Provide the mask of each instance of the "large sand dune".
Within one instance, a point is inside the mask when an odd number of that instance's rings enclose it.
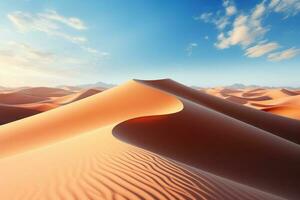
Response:
[[[228,103],[224,100],[190,89],[169,80],[159,81],[130,81],[120,86],[101,92],[93,95],[83,99],[73,94],[62,96],[63,100],[57,102],[66,102],[77,97],[78,101],[20,120],[0,126],[0,199],[129,199],[274,199],[298,199],[300,157],[299,137],[296,133],[300,125],[298,121],[277,116],[249,108],[245,111],[242,105]]]

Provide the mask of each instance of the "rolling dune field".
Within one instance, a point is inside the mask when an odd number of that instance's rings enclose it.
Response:
[[[300,173],[300,124],[298,120],[284,117],[259,110],[249,103],[254,98],[265,96],[273,99],[262,100],[261,105],[265,105],[270,101],[276,101],[274,96],[283,95],[277,101],[280,106],[288,101],[283,99],[298,96],[291,91],[265,93],[261,90],[249,91],[243,94],[239,91],[225,91],[226,93],[235,94],[237,98],[247,98],[247,106],[220,98],[222,94],[212,89],[204,91],[192,89],[169,79],[152,81],[133,80],[119,86],[103,91],[91,89],[82,91],[63,89],[55,90],[49,89],[44,93],[44,88],[31,90],[2,92],[0,111],[7,113],[1,116],[3,125],[0,126],[0,199],[62,199],[110,199],[114,200],[155,199],[159,200],[188,199],[250,199],[299,199]],[[13,95],[20,95],[13,101],[6,100]],[[290,105],[299,102],[289,98]]]

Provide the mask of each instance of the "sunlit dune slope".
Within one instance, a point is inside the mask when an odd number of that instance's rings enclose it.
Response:
[[[152,116],[163,115],[180,112],[184,109],[182,102],[174,96],[149,86],[133,81],[81,100],[28,118],[7,124],[0,127],[0,150],[2,158],[0,160],[0,199],[119,199],[196,199],[283,199],[278,196],[235,182],[189,166],[128,144],[114,138],[111,131],[117,124],[130,119],[145,116]],[[169,139],[176,138],[172,130],[168,131]],[[162,142],[158,139],[157,144],[164,145],[165,139],[161,138]],[[294,150],[292,144],[288,151]]]
[[[27,118],[23,120],[5,125],[0,128],[0,141],[1,151],[0,156],[29,149],[47,143],[52,142],[92,130],[96,128],[104,126],[137,116],[147,115],[148,112],[152,114],[159,114],[168,113],[168,110],[173,109],[174,102],[181,105],[178,100],[165,94],[157,92],[158,91],[152,89],[148,92],[144,92],[146,86],[142,86],[133,82],[130,82],[121,86],[102,93],[65,106],[34,116]],[[170,99],[173,100],[173,104],[167,103],[165,102]],[[157,104],[152,103],[156,97],[158,100]],[[138,95],[143,95],[143,99],[137,98]],[[132,89],[128,95],[128,89]],[[131,102],[129,106],[127,102]]]

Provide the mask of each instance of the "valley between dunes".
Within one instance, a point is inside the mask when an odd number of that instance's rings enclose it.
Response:
[[[300,173],[300,121],[275,115],[228,101],[190,88],[168,79],[154,81],[133,80],[121,85],[101,92],[93,91],[76,96],[72,93],[60,98],[53,98],[48,105],[54,109],[31,116],[27,112],[30,104],[10,107],[21,109],[28,117],[0,126],[0,199],[31,199],[62,199],[110,199],[114,200],[155,199],[250,199],[300,199]],[[42,103],[39,107],[42,111],[46,104]]]

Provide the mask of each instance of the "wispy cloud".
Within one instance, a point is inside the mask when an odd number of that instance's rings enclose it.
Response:
[[[57,84],[58,83],[52,80],[59,80],[63,82],[76,79],[76,76],[78,76],[78,70],[83,66],[88,67],[94,65],[93,60],[86,59],[83,57],[74,56],[66,54],[64,55],[59,54],[37,48],[27,43],[12,41],[0,43],[0,66],[1,70],[0,77],[0,84],[23,85],[34,84],[38,85],[41,83]]]
[[[40,13],[39,16],[44,18],[47,19],[59,22],[68,26],[75,29],[79,30],[83,30],[87,29],[87,27],[84,22],[80,19],[75,17],[67,17],[60,15],[54,10],[49,10],[43,13]]]
[[[54,60],[56,56],[52,53],[39,50],[27,44],[23,43],[19,43],[12,41],[6,43],[1,45],[0,54],[1,59],[0,60],[0,66],[4,66],[9,67],[13,66],[18,67],[30,67],[47,65],[51,64]]]
[[[66,32],[61,25],[67,25],[77,30],[82,30],[87,28],[79,19],[75,18],[66,18],[57,14],[55,11],[48,11],[44,13],[39,13],[35,15],[33,14],[20,11],[16,11],[7,15],[8,18],[19,31],[24,33],[31,31],[36,31],[43,32],[51,36],[54,36],[62,38],[74,43],[83,43],[87,41],[87,38],[80,36],[76,36],[68,34]]]
[[[234,1],[228,0],[224,0],[223,3],[224,9],[225,7],[226,15],[229,16],[234,15],[237,11],[237,10],[233,2]]]
[[[90,47],[87,47],[83,46],[82,48],[83,50],[92,54],[99,58],[108,58],[110,55],[110,53],[101,51],[98,50]]]
[[[202,14],[194,20],[200,20],[206,23],[211,23],[215,25],[218,31],[217,41],[215,42],[215,46],[219,49],[224,49],[239,45],[245,51],[245,55],[251,58],[259,57],[269,53],[279,48],[277,42],[264,43],[267,39],[265,34],[270,30],[270,26],[263,24],[263,22],[270,12],[283,12],[288,16],[295,15],[300,9],[300,0],[263,0],[248,11],[239,11],[235,6],[234,1],[224,0],[223,3],[224,11],[218,11],[214,13],[211,12]]]
[[[271,61],[277,62],[278,61],[289,59],[295,57],[295,56],[300,54],[300,49],[292,48],[291,48],[278,52],[272,53],[268,55],[268,59]]]
[[[245,54],[246,56],[254,58],[255,57],[259,57],[271,52],[279,48],[279,46],[278,44],[274,42],[269,42],[271,43],[260,44],[253,46],[247,49],[246,50]]]
[[[199,16],[193,18],[196,20],[201,20],[205,22],[205,23],[209,23],[213,21],[210,20],[214,19],[211,17],[213,17],[213,13],[209,12],[210,13],[203,13]]]
[[[290,17],[288,16],[293,16],[299,13],[300,11],[300,1],[298,0],[271,0],[269,6],[271,9],[278,13],[283,13],[285,14],[285,18]]]
[[[191,56],[193,52],[193,51],[197,46],[198,48],[198,44],[196,43],[189,43],[186,49],[186,51],[189,57],[190,56]]]
[[[65,40],[73,43],[79,45],[80,48],[89,53],[99,58],[108,57],[109,53],[105,52],[100,52],[99,50],[92,48],[87,44],[88,40],[85,36],[78,35],[78,31],[80,35],[84,31],[88,29],[87,25],[80,19],[76,17],[67,17],[60,14],[54,10],[48,10],[46,11],[35,14],[26,12],[18,11],[12,12],[7,15],[8,18],[17,29],[19,31],[22,33],[30,32],[32,31],[41,32],[53,37],[58,37]],[[66,28],[70,28],[75,33],[71,34]]]

